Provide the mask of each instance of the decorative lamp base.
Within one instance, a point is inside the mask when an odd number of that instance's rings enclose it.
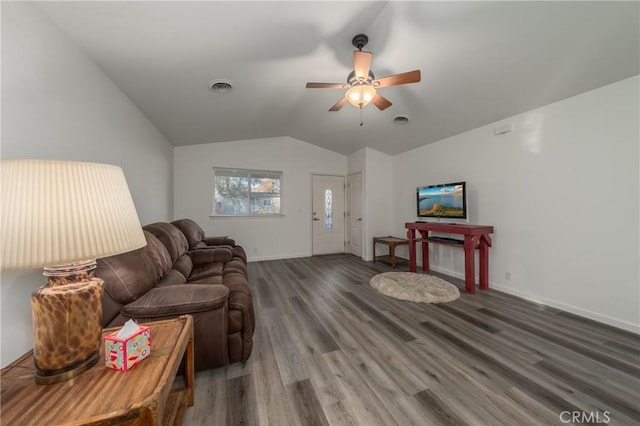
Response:
[[[100,357],[100,353],[98,350],[87,359],[78,363],[59,370],[47,371],[36,369],[35,380],[37,384],[52,384],[68,380],[79,375],[94,366],[98,361]]]
[[[80,265],[65,265],[61,267],[45,268],[45,275],[49,277],[47,284],[32,293],[32,308],[34,335],[34,359],[36,370],[36,384],[51,384],[71,379],[95,365],[99,358],[102,329],[101,325],[102,309],[103,280],[93,277],[94,260]]]

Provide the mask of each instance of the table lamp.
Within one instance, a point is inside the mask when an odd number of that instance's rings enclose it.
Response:
[[[97,259],[144,247],[146,242],[122,168],[113,165],[64,161],[34,160],[0,160],[0,270],[43,267],[48,282],[33,293],[31,301],[33,322],[34,356],[37,384],[57,383],[74,377],[96,364],[100,355],[103,281],[93,275]]]

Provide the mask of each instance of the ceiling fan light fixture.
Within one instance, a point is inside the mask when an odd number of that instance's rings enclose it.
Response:
[[[372,52],[364,51],[361,49],[368,43],[368,37],[362,34],[358,34],[353,38],[352,43],[356,49],[353,53],[353,61],[354,67],[347,78],[347,84],[335,83],[329,83],[307,82],[306,88],[332,88],[337,89],[348,88],[342,98],[328,110],[333,112],[341,110],[347,103],[347,102],[361,110],[371,102],[382,112],[393,104],[381,94],[376,93],[378,88],[402,85],[406,84],[419,82],[421,78],[420,70],[416,70],[388,76],[376,80],[370,66],[373,58]]]
[[[376,90],[373,86],[367,85],[357,85],[347,90],[345,94],[345,98],[355,107],[363,107],[369,104],[373,99],[376,95]]]

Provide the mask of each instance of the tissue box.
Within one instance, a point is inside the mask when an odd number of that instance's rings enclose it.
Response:
[[[117,332],[107,335],[103,337],[104,345],[105,363],[106,367],[122,371],[127,371],[151,354],[151,346],[150,331],[149,327],[139,326],[139,330],[127,338],[120,338],[116,337]]]

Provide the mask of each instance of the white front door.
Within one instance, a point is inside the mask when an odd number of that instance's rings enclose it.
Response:
[[[362,258],[363,252],[362,245],[363,241],[362,226],[363,228],[362,206],[362,173],[360,172],[348,176],[348,212],[347,216],[348,220],[348,231],[349,253]]]
[[[345,184],[344,177],[338,176],[312,175],[312,252],[314,255],[335,253],[343,253],[345,249],[345,211],[344,202],[345,198],[344,191]]]

